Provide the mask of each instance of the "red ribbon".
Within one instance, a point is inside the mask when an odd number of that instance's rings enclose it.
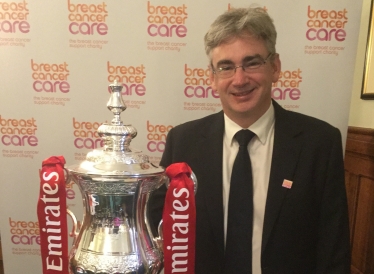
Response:
[[[39,173],[40,177],[40,191],[37,208],[37,212],[40,230],[40,237],[41,253],[43,268],[43,274],[69,273],[68,266],[69,266],[68,251],[68,239],[66,211],[66,194],[64,168],[65,160],[63,156],[53,156],[43,161],[42,165],[42,169]]]
[[[179,273],[184,273],[193,274],[195,266],[195,244],[196,222],[196,215],[194,189],[194,184],[190,177],[192,172],[189,166],[185,163],[176,163],[169,166],[166,170],[166,174],[171,180],[166,195],[163,216],[163,235],[164,257],[164,274]]]

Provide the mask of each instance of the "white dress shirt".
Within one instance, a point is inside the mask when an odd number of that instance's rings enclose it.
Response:
[[[261,274],[261,251],[263,227],[266,201],[268,188],[271,164],[273,148],[274,134],[274,106],[271,104],[267,112],[248,128],[257,135],[249,142],[248,149],[252,165],[253,187],[253,195],[254,211],[252,247],[252,266],[253,274]],[[236,132],[243,129],[224,114],[225,128],[223,142],[223,196],[224,218],[224,234],[226,243],[228,204],[230,188],[230,181],[233,164],[238,151],[239,146],[235,139],[233,138]]]

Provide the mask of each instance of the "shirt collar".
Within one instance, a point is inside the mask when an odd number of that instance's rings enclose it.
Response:
[[[262,144],[265,144],[268,134],[275,121],[275,117],[273,104],[271,102],[270,106],[266,112],[253,124],[250,127],[246,128],[250,130],[254,133],[255,133],[259,140]],[[232,145],[234,135],[239,131],[239,130],[244,129],[238,125],[233,121],[225,114],[224,113],[225,129],[225,134],[228,139]]]

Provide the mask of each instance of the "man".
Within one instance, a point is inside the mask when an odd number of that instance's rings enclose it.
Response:
[[[198,182],[196,198],[196,274],[239,273],[287,274],[326,273],[349,273],[350,263],[349,236],[341,137],[339,130],[320,120],[282,109],[271,97],[272,83],[277,82],[281,69],[280,58],[275,49],[276,33],[272,20],[262,8],[233,9],[218,17],[205,36],[205,48],[210,61],[211,72],[210,77],[212,88],[218,91],[224,111],[177,126],[169,132],[164,153],[160,165],[166,167],[175,162],[186,162],[196,175]],[[250,218],[249,240],[236,243],[228,250],[230,214],[230,203],[237,199],[230,194],[230,182],[239,145],[236,139],[236,132],[247,128],[255,135],[248,144],[252,176],[251,194],[246,194],[251,204],[247,206]],[[231,256],[232,249],[251,249],[239,262],[232,263],[241,251],[234,250],[235,256]],[[243,261],[245,266],[241,269],[235,266]],[[247,185],[242,184],[243,192]]]

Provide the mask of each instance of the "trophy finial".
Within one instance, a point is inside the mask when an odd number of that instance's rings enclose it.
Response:
[[[111,91],[111,95],[107,104],[107,107],[114,115],[112,122],[113,125],[120,125],[123,123],[120,119],[120,115],[127,107],[124,101],[123,100],[121,92],[123,87],[121,83],[118,83],[116,79],[113,83],[109,85]]]
[[[112,84],[109,85],[111,91],[111,95],[107,104],[107,108],[114,114],[114,118],[112,119],[111,124],[102,124],[98,129],[98,134],[105,141],[104,151],[114,151],[131,152],[129,145],[132,139],[136,137],[137,133],[136,129],[130,125],[124,125],[120,117],[120,115],[127,107],[123,100],[121,92],[123,87],[121,83],[120,83],[115,80]]]

